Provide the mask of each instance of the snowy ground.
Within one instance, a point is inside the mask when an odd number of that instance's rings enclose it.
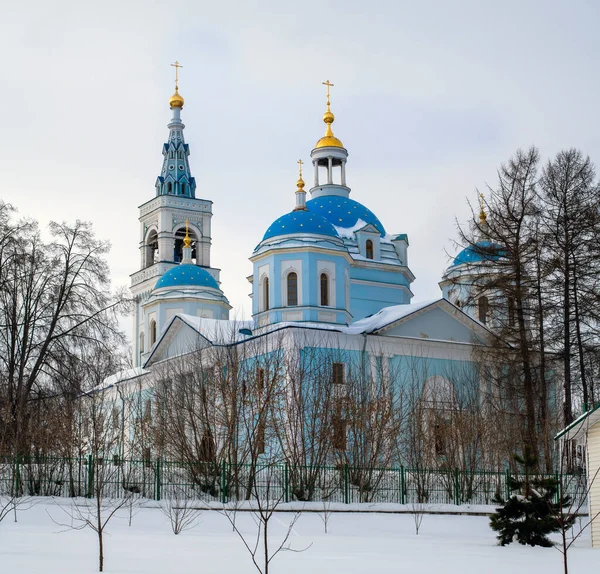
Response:
[[[311,547],[303,553],[282,553],[271,564],[271,574],[394,573],[471,573],[475,574],[536,573],[553,574],[562,572],[562,556],[557,550],[525,547],[515,544],[504,548],[498,546],[485,516],[425,515],[419,536],[415,535],[413,518],[410,514],[370,513],[335,513],[329,520],[329,533],[325,535],[321,516],[315,513],[304,513],[296,524],[291,539],[294,548]],[[142,508],[134,518],[132,526],[128,526],[124,511],[109,524],[105,545],[105,571],[115,574],[184,574],[191,573],[240,574],[256,572],[245,549],[225,517],[214,511],[204,511],[196,528],[174,536],[167,518],[156,508]],[[0,572],[54,574],[90,574],[97,571],[97,544],[95,534],[89,530],[62,530],[51,518],[63,523],[69,520],[56,503],[42,498],[34,507],[19,514],[17,524],[8,516],[0,525]],[[589,533],[585,533],[570,553],[570,570],[571,574],[597,572],[600,561],[600,550],[590,548]],[[292,514],[282,513],[276,515],[271,523],[275,541],[284,531]],[[253,530],[252,517],[247,513],[238,513],[238,523],[249,535]]]

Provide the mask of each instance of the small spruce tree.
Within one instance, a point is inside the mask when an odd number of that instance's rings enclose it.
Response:
[[[568,496],[563,497],[562,501],[557,501],[556,496],[559,486],[556,479],[539,476],[535,471],[537,467],[537,460],[530,450],[526,448],[521,456],[515,455],[515,460],[524,471],[520,478],[509,477],[509,489],[513,495],[506,501],[498,494],[493,501],[501,505],[490,518],[490,527],[498,533],[497,537],[501,546],[509,544],[515,540],[524,545],[550,547],[554,545],[547,535],[561,529],[560,521],[561,509],[569,505],[570,501]]]

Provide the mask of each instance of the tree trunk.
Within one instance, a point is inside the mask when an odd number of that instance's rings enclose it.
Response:
[[[264,547],[265,567],[264,574],[268,574],[269,568],[268,542],[268,519],[264,521]]]

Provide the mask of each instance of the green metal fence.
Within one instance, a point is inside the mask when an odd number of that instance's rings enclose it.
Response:
[[[449,469],[393,468],[356,468],[346,465],[319,467],[255,464],[229,464],[225,461],[191,463],[155,460],[94,459],[90,456],[85,458],[21,457],[0,459],[0,495],[77,497],[94,495],[97,490],[106,498],[120,498],[129,494],[148,499],[193,499],[208,502],[223,502],[247,500],[258,497],[285,501],[325,501],[349,504],[358,503],[492,504],[496,496],[508,497],[509,472]],[[571,496],[584,510],[587,488],[584,474],[562,476],[562,492]]]

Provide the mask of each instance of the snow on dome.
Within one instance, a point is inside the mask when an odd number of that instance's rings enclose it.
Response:
[[[379,219],[367,208],[361,204],[349,198],[338,196],[322,196],[309,200],[306,204],[307,208],[313,213],[319,214],[325,218],[333,225],[340,228],[354,228],[359,220],[372,225],[379,231],[382,237],[386,235],[385,229]]]
[[[204,269],[196,265],[190,264],[181,264],[167,271],[156,283],[155,289],[167,287],[180,287],[185,286],[204,287],[220,289],[214,277]]]
[[[298,210],[285,214],[272,223],[263,236],[263,241],[276,236],[292,234],[309,234],[330,236],[338,238],[338,234],[331,223],[325,218],[318,214],[308,211]]]

